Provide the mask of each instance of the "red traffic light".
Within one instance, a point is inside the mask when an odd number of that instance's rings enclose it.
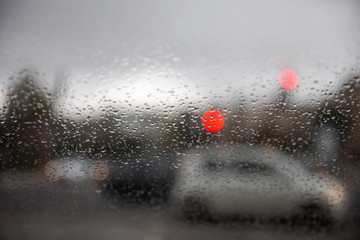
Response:
[[[291,69],[287,68],[280,72],[279,79],[279,81],[281,85],[284,89],[291,90],[298,84],[298,77],[295,71]]]
[[[202,119],[202,123],[206,130],[210,132],[216,132],[220,130],[223,127],[224,123],[224,118],[221,112],[214,109],[210,109],[203,114]]]

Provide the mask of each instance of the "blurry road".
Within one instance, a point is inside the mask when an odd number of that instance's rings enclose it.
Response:
[[[22,173],[20,178],[10,174],[2,175],[0,185],[0,239],[85,239],[89,240],[96,239],[205,239],[274,239],[278,240],[285,239],[356,239],[351,230],[329,233],[304,232],[300,229],[296,231],[285,226],[276,226],[272,224],[260,224],[254,225],[235,223],[188,223],[180,221],[172,214],[171,207],[165,204],[153,206],[146,204],[126,204],[113,197],[107,197],[99,191],[99,188],[90,183],[77,184],[48,182],[41,174],[26,174]]]

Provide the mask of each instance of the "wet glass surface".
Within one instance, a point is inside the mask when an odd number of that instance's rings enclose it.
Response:
[[[0,239],[309,239],[358,239],[360,219],[360,30],[359,0],[289,1],[285,0],[227,1],[90,1],[0,0]]]

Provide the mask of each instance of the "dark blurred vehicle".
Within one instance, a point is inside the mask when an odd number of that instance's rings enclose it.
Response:
[[[350,197],[348,211],[344,221],[344,224],[342,226],[344,232],[348,231],[354,234],[355,236],[354,240],[355,239],[359,239],[360,237],[360,228],[359,230],[360,222],[360,184],[358,181],[356,184],[355,182],[351,189],[349,189],[348,193]]]
[[[206,145],[183,154],[182,165],[179,170],[172,193],[172,201],[178,209],[180,214],[189,219],[207,218],[212,219],[221,219],[235,217],[275,219],[291,220],[290,223],[299,223],[311,226],[332,226],[341,222],[346,212],[346,205],[347,197],[344,186],[334,179],[318,175],[313,175],[292,158],[281,152],[263,147],[233,144],[223,145]]]
[[[169,152],[155,148],[149,147],[141,151],[127,154],[120,159],[111,161],[109,161],[110,172],[106,183],[106,187],[109,192],[115,193],[123,199],[138,202],[148,201],[153,203],[158,202],[165,202],[168,198],[170,189],[173,183],[174,175],[174,161]]]

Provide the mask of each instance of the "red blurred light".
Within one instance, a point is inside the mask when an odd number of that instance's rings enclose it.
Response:
[[[224,123],[224,118],[221,112],[214,109],[210,109],[203,114],[202,119],[202,123],[206,130],[210,132],[216,132],[220,130],[223,127]]]
[[[295,71],[291,69],[287,68],[280,72],[279,79],[281,86],[285,89],[292,90],[298,83],[298,77]]]

